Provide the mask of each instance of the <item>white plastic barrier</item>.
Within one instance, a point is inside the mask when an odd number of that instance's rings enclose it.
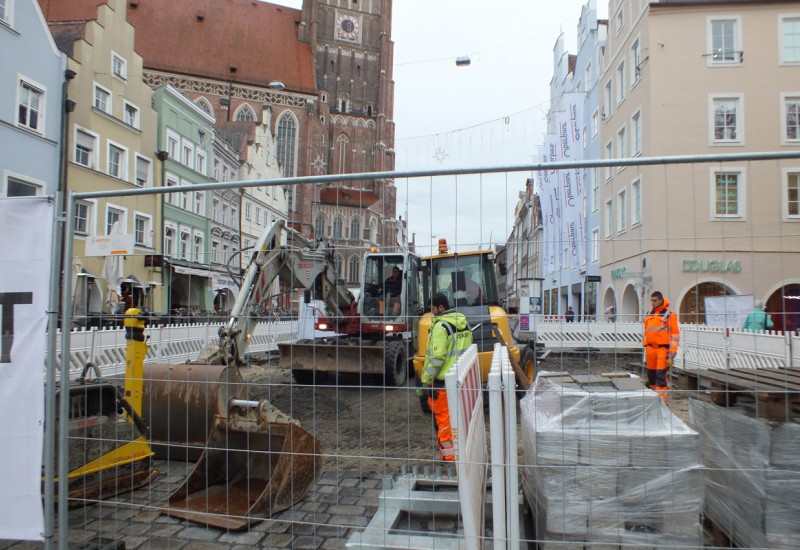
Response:
[[[100,330],[96,329],[73,331],[70,338],[69,365],[71,380],[79,377],[86,363],[90,361],[96,365],[104,377],[124,374],[125,366],[125,349],[126,345],[124,328],[105,328]],[[170,325],[147,328],[144,333],[149,339],[149,348],[145,362],[160,362],[177,364],[196,359],[200,351],[216,339],[221,323]],[[257,353],[276,350],[278,343],[295,341],[297,337],[297,321],[281,321],[257,324],[248,349],[249,353]],[[61,342],[60,336],[57,341],[57,365],[62,365]]]
[[[791,359],[789,351],[789,338],[786,333],[770,331],[758,332],[746,332],[739,329],[735,330],[731,329],[728,337],[730,368],[784,368],[789,366]]]
[[[445,384],[457,465],[459,497],[463,519],[466,549],[482,549],[483,543],[485,518],[484,513],[487,471],[487,456],[486,433],[483,408],[481,376],[478,360],[477,347],[474,343],[457,361],[445,377]]]
[[[515,378],[506,347],[495,344],[491,368],[488,377],[490,416],[490,431],[492,474],[492,499],[494,548],[521,549],[519,519],[519,487],[517,445],[517,421],[515,387]]]
[[[549,348],[558,349],[590,348],[603,349],[635,348],[641,346],[643,330],[643,325],[639,322],[566,322],[562,320],[547,320],[542,316],[536,316],[529,332],[535,332],[537,342]]]

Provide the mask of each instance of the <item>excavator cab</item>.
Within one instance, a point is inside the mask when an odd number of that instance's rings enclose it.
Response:
[[[364,262],[364,275],[362,279],[361,297],[358,312],[362,319],[362,330],[375,328],[381,330],[380,325],[387,323],[409,326],[408,317],[415,315],[420,306],[419,287],[419,259],[411,253],[371,253],[366,254]]]

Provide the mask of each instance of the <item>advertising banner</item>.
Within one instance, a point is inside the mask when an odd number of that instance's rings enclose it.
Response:
[[[0,445],[4,450],[0,455],[0,539],[23,540],[42,540],[44,528],[43,506],[41,491],[44,418],[44,393],[43,380],[46,337],[53,214],[53,203],[45,198],[0,198],[0,305],[2,324],[0,343],[0,419]]]

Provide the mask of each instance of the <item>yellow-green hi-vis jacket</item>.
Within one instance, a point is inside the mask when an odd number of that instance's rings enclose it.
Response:
[[[440,316],[433,319],[425,359],[421,376],[421,382],[424,387],[432,384],[434,380],[443,381],[445,376],[457,359],[472,343],[472,334],[468,326],[466,317],[461,313],[453,311],[447,311]]]

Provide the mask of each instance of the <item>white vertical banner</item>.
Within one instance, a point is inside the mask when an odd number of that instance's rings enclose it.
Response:
[[[0,317],[2,324],[0,343],[0,422],[0,511],[0,539],[21,540],[43,540],[44,522],[41,488],[44,417],[44,388],[42,382],[46,344],[47,314],[53,226],[53,203],[45,198],[0,199]]]
[[[584,212],[584,200],[580,169],[560,170],[560,179],[562,198],[562,214],[563,220],[561,238],[567,246],[567,257],[563,259],[562,267],[578,267],[585,262],[585,237],[583,224]],[[583,115],[583,106],[584,94],[568,93],[562,99],[563,110],[559,111],[557,119],[560,161],[577,161],[582,159],[581,132],[581,123]]]

